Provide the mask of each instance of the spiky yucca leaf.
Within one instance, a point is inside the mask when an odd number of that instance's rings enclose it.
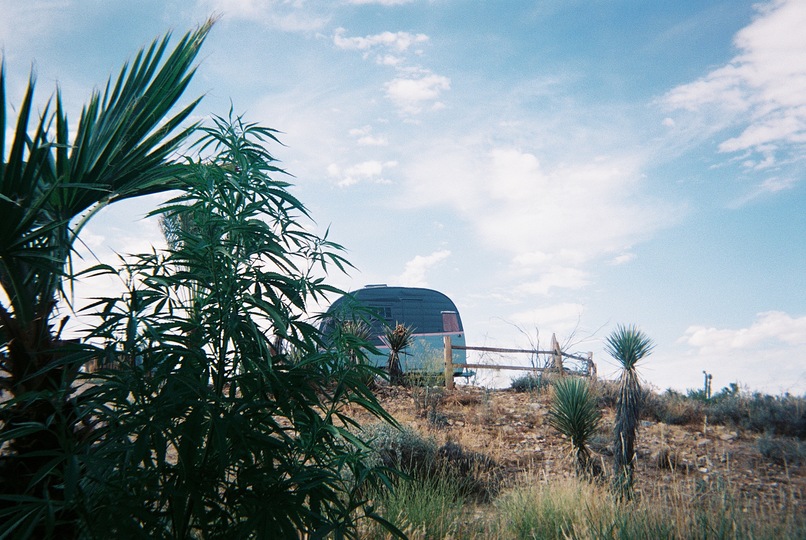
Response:
[[[588,442],[595,432],[602,416],[596,406],[596,400],[587,381],[583,379],[570,377],[558,380],[554,385],[551,406],[549,413],[549,425],[563,434],[570,438],[573,453],[576,460],[577,472],[582,473],[588,469],[590,454]]]
[[[654,347],[653,341],[634,325],[626,326],[619,325],[613,333],[606,338],[605,350],[626,369],[635,369],[639,361],[650,354]]]

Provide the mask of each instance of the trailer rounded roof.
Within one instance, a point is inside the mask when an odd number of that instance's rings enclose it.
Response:
[[[352,317],[352,311],[358,308],[369,309],[373,314],[371,322],[374,335],[382,334],[384,325],[391,326],[400,323],[411,327],[414,333],[437,333],[443,331],[442,312],[455,312],[460,330],[462,327],[457,308],[453,301],[445,294],[435,290],[425,288],[377,285],[371,285],[340,297],[328,308],[327,315],[339,317]]]

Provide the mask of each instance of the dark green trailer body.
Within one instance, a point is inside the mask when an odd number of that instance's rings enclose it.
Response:
[[[327,311],[323,324],[324,331],[337,320],[348,320],[366,315],[371,328],[371,342],[381,351],[381,355],[372,355],[371,359],[377,366],[385,366],[389,350],[382,338],[386,328],[403,324],[413,329],[413,344],[402,352],[401,363],[404,371],[441,371],[444,363],[444,336],[449,335],[453,345],[465,346],[465,338],[461,318],[455,304],[445,294],[431,289],[380,285],[371,285],[336,300]],[[453,349],[453,363],[457,365],[455,375],[461,375],[466,361],[466,351]]]

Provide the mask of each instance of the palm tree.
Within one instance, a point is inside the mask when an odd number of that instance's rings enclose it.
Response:
[[[412,333],[412,329],[402,324],[397,324],[394,329],[388,328],[385,334],[385,340],[390,349],[387,367],[390,377],[391,384],[398,385],[403,383],[403,373],[400,361],[400,353],[411,344]]]
[[[0,305],[0,389],[13,397],[0,407],[0,444],[9,443],[0,460],[0,494],[42,498],[56,514],[56,520],[69,521],[70,493],[75,494],[80,480],[66,464],[74,458],[78,442],[70,438],[78,431],[80,396],[75,396],[73,386],[81,366],[94,357],[89,347],[61,340],[59,330],[54,330],[57,303],[64,295],[64,287],[72,278],[71,256],[80,231],[100,208],[120,200],[164,191],[176,187],[176,178],[184,173],[184,166],[170,159],[195,126],[182,127],[200,99],[172,113],[194,73],[194,61],[214,21],[209,20],[194,31],[186,34],[172,51],[168,52],[169,34],[138,53],[132,63],[124,66],[116,80],[110,79],[103,91],[94,91],[71,136],[58,87],[54,106],[49,101],[37,121],[32,115],[34,78],[29,79],[6,156],[6,119],[5,66],[0,67],[0,207],[0,284],[5,297]],[[72,536],[70,530],[56,530],[55,536]],[[39,468],[48,462],[52,468],[49,474]]]
[[[591,471],[591,455],[588,446],[588,442],[595,432],[599,424],[601,416],[596,404],[596,399],[587,382],[583,378],[562,378],[554,383],[552,400],[548,419],[549,425],[568,437],[571,441],[572,451],[575,459],[577,474],[588,475]]]
[[[635,326],[619,326],[606,338],[605,350],[618,361],[622,368],[619,384],[614,431],[614,488],[618,495],[630,498],[633,481],[633,461],[635,453],[634,447],[642,403],[642,391],[637,370],[638,363],[652,352],[654,345],[651,339]]]

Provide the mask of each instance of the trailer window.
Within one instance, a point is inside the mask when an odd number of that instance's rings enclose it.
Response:
[[[454,311],[442,311],[443,332],[457,332],[461,331],[459,327],[458,313]]]

